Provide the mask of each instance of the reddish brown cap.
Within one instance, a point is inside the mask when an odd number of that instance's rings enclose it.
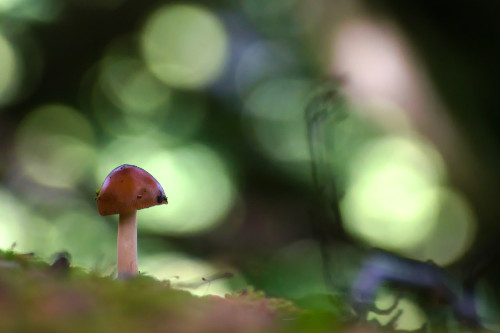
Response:
[[[121,165],[113,170],[106,178],[96,198],[98,210],[100,215],[104,216],[116,214],[127,213],[157,205],[167,204],[168,202],[163,189],[153,176],[144,170],[136,166],[130,165]]]

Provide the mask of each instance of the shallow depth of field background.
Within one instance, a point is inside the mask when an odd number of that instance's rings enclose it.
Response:
[[[266,0],[209,1],[49,0],[0,0],[0,248],[35,253],[48,261],[58,251],[69,251],[73,264],[106,274],[114,274],[117,216],[101,217],[96,210],[94,195],[108,173],[119,164],[135,164],[149,171],[164,187],[170,204],[139,211],[139,270],[162,279],[168,279],[198,294],[220,294],[250,284],[272,295],[298,299],[325,292],[318,246],[311,232],[308,212],[313,191],[304,112],[312,91],[334,77],[342,82],[342,90],[349,100],[346,117],[328,127],[329,159],[340,189],[344,228],[348,235],[334,251],[338,284],[346,286],[360,263],[361,248],[380,247],[414,259],[431,260],[444,267],[457,267],[500,233],[498,226],[499,150],[498,52],[495,48],[498,5],[483,0],[465,5],[450,1],[429,5],[391,1]],[[236,277],[193,288],[201,278],[230,271]],[[407,328],[417,327],[421,313],[407,303]],[[489,312],[496,308],[494,299],[488,301]],[[482,290],[494,289],[494,285],[484,283]]]

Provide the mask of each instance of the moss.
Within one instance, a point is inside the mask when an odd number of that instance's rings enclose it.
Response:
[[[173,332],[257,332],[302,331],[309,321],[310,316],[289,301],[284,299],[267,297],[263,292],[250,288],[222,297],[212,296],[196,297],[185,291],[173,289],[168,281],[160,281],[142,274],[132,279],[122,281],[100,276],[58,261],[51,265],[38,259],[30,254],[21,254],[10,251],[0,251],[0,332],[96,332],[135,332],[139,331],[156,332],[168,331]],[[320,321],[316,325],[331,326],[331,322],[325,325]],[[295,331],[294,323],[298,324]]]

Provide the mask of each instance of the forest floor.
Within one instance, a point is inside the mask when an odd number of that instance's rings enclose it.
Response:
[[[105,277],[70,266],[69,262],[64,255],[51,264],[42,261],[30,254],[19,254],[12,251],[0,251],[0,332],[265,332],[336,332],[354,329],[362,327],[343,324],[332,314],[319,311],[302,310],[288,300],[268,297],[250,287],[223,297],[208,295],[201,297],[171,287],[169,281],[161,281],[142,274],[127,280],[117,280],[112,277]],[[363,331],[371,330],[363,326]]]

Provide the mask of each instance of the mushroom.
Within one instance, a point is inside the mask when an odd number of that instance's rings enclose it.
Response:
[[[121,279],[131,277],[137,274],[138,270],[137,265],[137,210],[168,203],[167,198],[162,187],[153,176],[141,168],[133,165],[128,165],[124,164],[114,169],[105,179],[96,197],[98,211],[101,216],[106,216],[115,214],[119,214],[119,220],[117,242],[117,262],[118,278]]]

